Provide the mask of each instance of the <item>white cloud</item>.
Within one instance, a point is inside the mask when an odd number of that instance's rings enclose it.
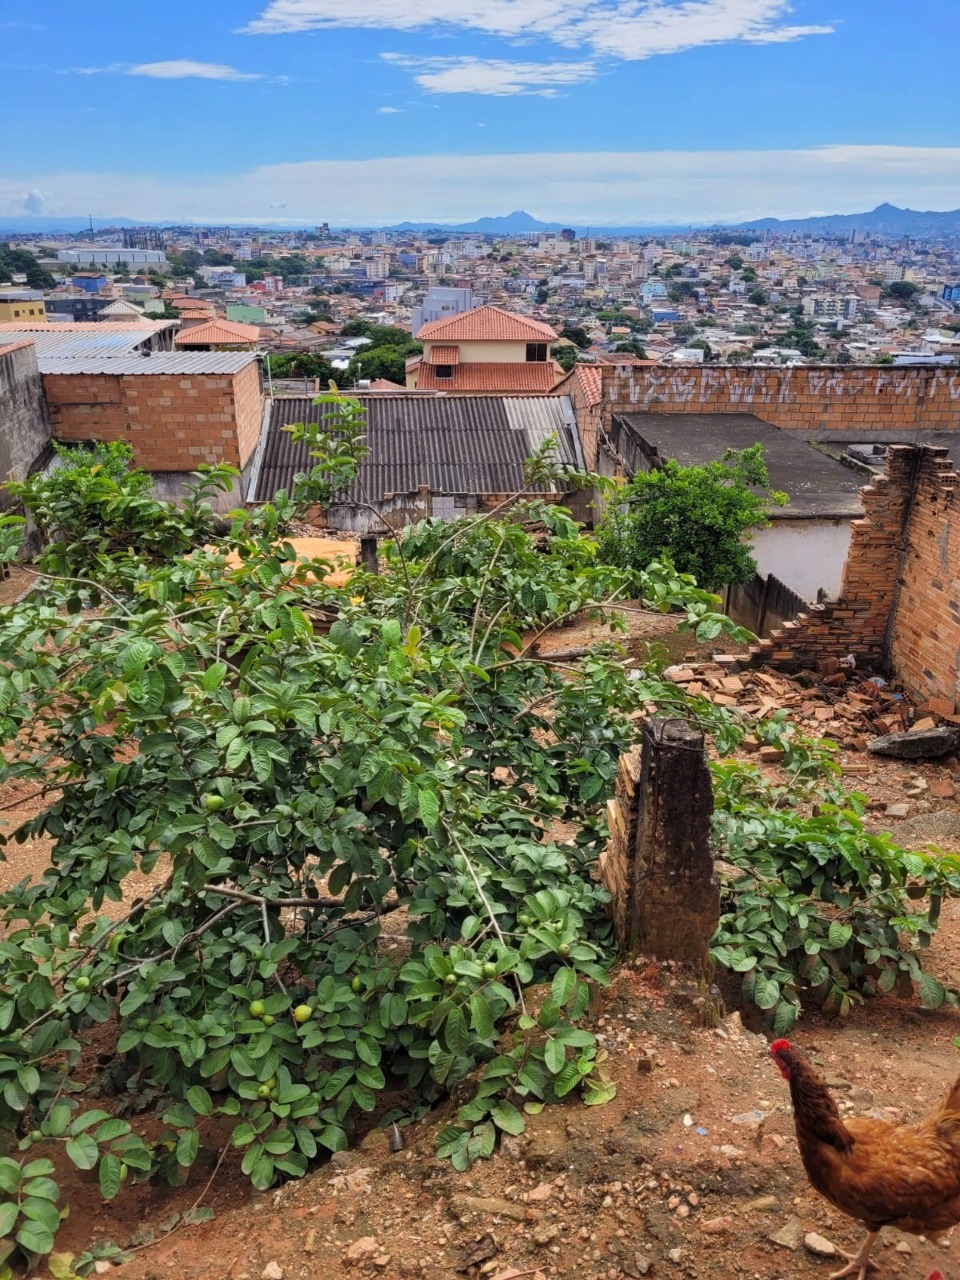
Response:
[[[564,23],[575,19],[584,6],[571,0],[458,0],[454,6],[447,0],[370,0],[362,6],[353,6],[341,0],[270,0],[264,12],[244,30],[253,34],[277,34],[335,27],[372,27],[380,29],[413,30],[421,27],[442,24],[508,36],[531,35],[560,29]],[[587,4],[597,4],[599,0],[587,0]]]
[[[391,106],[384,106],[377,108],[377,114],[400,114],[404,113],[404,109]]]
[[[404,31],[434,26],[454,27],[510,38],[542,37],[568,47],[579,47],[630,61],[679,52],[696,47],[738,41],[757,43],[781,43],[832,32],[832,25],[783,25],[794,9],[790,0],[582,0],[460,0],[452,7],[448,0],[369,0],[360,10],[339,0],[269,0],[262,14],[245,29],[250,34],[280,34],[335,27],[367,27]]]
[[[665,3],[661,0],[627,0],[619,4],[613,20],[596,5],[586,11],[582,24],[583,34],[597,52],[632,60],[677,53],[697,47],[740,41],[751,43],[783,43],[816,34],[830,34],[834,28],[827,26],[787,26],[777,25],[793,11],[789,0],[684,0],[680,3]]]
[[[535,94],[541,96],[556,96],[558,88],[592,79],[596,73],[593,64],[588,62],[554,62],[550,63],[516,62],[465,57],[418,58],[386,52],[382,56],[387,62],[417,71],[414,81],[428,92],[438,94],[474,93],[484,95],[513,96],[523,94]]]
[[[264,78],[258,73],[244,73],[228,65],[195,61],[187,59],[178,59],[136,65],[125,71],[128,75],[164,79],[195,78],[224,81],[249,81]],[[85,69],[84,74],[92,73],[95,69]]]
[[[469,155],[419,155],[352,160],[317,160],[262,166],[245,172],[162,178],[149,174],[23,172],[0,177],[0,211],[22,213],[25,191],[43,191],[46,215],[123,215],[144,220],[272,221],[269,205],[284,200],[286,220],[315,223],[318,218],[345,225],[385,224],[406,219],[457,222],[521,207],[542,218],[583,225],[739,221],[764,216],[803,216],[818,210],[855,213],[885,201],[920,209],[956,208],[960,183],[960,148],[836,145],[804,150],[579,152]]]

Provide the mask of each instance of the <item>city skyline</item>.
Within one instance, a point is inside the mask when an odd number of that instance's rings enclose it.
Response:
[[[21,126],[0,138],[0,215],[94,216],[177,221],[307,221],[383,225],[407,219],[455,222],[522,207],[540,219],[596,225],[714,223],[861,211],[887,201],[916,209],[953,209],[960,203],[960,136],[942,101],[942,81],[929,71],[960,31],[960,16],[949,0],[926,0],[919,18],[891,0],[792,0],[556,0],[493,0],[459,4],[453,17],[435,0],[371,0],[359,15],[339,0],[210,0],[201,8],[170,0],[162,24],[150,13],[105,0],[95,25],[78,12],[23,14],[13,0],[0,0],[1,63]]]

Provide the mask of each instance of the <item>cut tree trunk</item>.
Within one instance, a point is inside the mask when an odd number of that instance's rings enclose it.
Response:
[[[710,838],[710,821],[713,808],[712,784],[705,754],[703,733],[680,719],[655,719],[645,722],[637,794],[636,846],[633,852],[629,911],[625,913],[627,926],[626,945],[630,951],[703,966],[707,965],[709,942],[719,921],[720,897]]]

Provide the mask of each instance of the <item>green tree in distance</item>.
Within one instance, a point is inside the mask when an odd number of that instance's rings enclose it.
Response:
[[[686,467],[671,460],[648,472],[641,472],[621,491],[622,504],[605,517],[598,532],[601,557],[623,568],[650,562],[651,556],[668,556],[680,572],[691,574],[701,586],[714,591],[729,583],[744,583],[756,574],[756,564],[745,536],[768,523],[767,504],[785,505],[786,495],[770,490],[760,443],[739,452],[728,450],[722,460]]]

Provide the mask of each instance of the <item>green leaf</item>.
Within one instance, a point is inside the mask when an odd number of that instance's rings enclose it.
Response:
[[[36,1198],[47,1199],[55,1202],[59,1199],[60,1191],[58,1184],[50,1177],[35,1177],[26,1181],[23,1186],[23,1193],[28,1196]]]
[[[551,988],[553,998],[560,1007],[566,1006],[574,992],[577,981],[575,969],[563,966],[554,976]]]
[[[601,1078],[596,1078],[592,1075],[585,1080],[583,1099],[584,1105],[591,1106],[605,1105],[615,1097],[617,1092],[617,1086],[613,1081]]]
[[[189,1088],[186,1092],[186,1099],[192,1109],[197,1115],[205,1117],[211,1115],[213,1108],[213,1104],[211,1096],[207,1089],[200,1085],[196,1085]]]
[[[427,790],[419,789],[417,795],[419,816],[424,825],[429,829],[434,828],[439,820],[440,807],[439,800],[435,792]]]
[[[131,1132],[131,1125],[126,1121],[116,1118],[110,1118],[99,1125],[92,1136],[99,1145],[125,1136]]]
[[[12,1228],[18,1217],[18,1205],[14,1202],[9,1201],[4,1203],[0,1203],[0,1238],[7,1236],[11,1234]]]
[[[101,1160],[99,1168],[99,1184],[102,1197],[109,1200],[117,1195],[123,1183],[123,1165],[120,1159],[111,1153],[106,1153]]]
[[[195,1129],[187,1129],[180,1135],[176,1148],[176,1159],[178,1164],[185,1167],[191,1167],[195,1160],[199,1149],[199,1132]]]
[[[329,1125],[317,1132],[316,1137],[318,1143],[332,1152],[346,1150],[349,1146],[345,1131],[337,1125]]]
[[[525,1122],[523,1116],[510,1101],[503,1101],[491,1109],[491,1118],[498,1128],[512,1135],[518,1135],[525,1131]]]
[[[544,1050],[544,1059],[550,1072],[555,1075],[561,1071],[566,1061],[565,1047],[555,1038],[548,1038]]]
[[[830,924],[828,932],[828,944],[831,950],[841,950],[849,941],[853,934],[853,926],[834,919]]]
[[[945,986],[929,974],[924,974],[919,982],[920,1003],[924,1008],[933,1009],[939,1008],[943,1005],[947,994]]]
[[[13,1194],[21,1184],[22,1176],[20,1166],[13,1160],[7,1157],[0,1157],[0,1191]]]
[[[17,1243],[32,1254],[45,1255],[52,1251],[54,1243],[54,1234],[40,1225],[30,1221],[24,1221],[16,1233],[15,1238]]]
[[[99,1156],[99,1150],[97,1144],[89,1134],[85,1133],[80,1134],[68,1140],[66,1144],[66,1153],[75,1166],[82,1170],[91,1170],[96,1166]]]

